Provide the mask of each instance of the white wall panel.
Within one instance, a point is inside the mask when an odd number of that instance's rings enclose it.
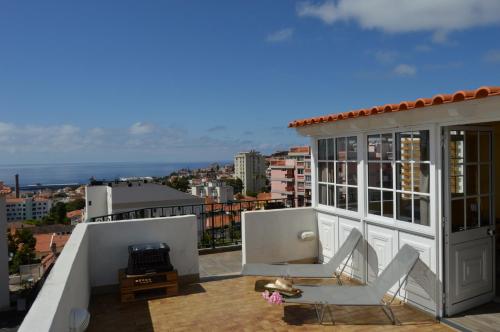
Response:
[[[330,258],[334,255],[338,247],[337,241],[338,237],[337,227],[338,223],[338,217],[327,214],[318,213],[318,224],[319,240],[318,244],[319,260],[321,262],[328,262]]]
[[[435,240],[411,234],[400,232],[399,237],[399,247],[408,244],[419,252],[419,260],[413,269],[408,280],[407,286],[401,290],[401,295],[414,303],[431,310],[435,310],[437,298],[436,292],[438,288],[439,279],[436,273],[436,263]]]
[[[369,224],[371,225],[367,225],[367,236],[366,236],[368,248],[368,282],[372,282],[385,268],[390,262],[394,256],[397,248],[397,236],[396,231],[389,229],[376,226]],[[396,285],[391,288],[391,291],[396,291],[399,285]]]
[[[358,244],[354,252],[352,257],[345,268],[344,272],[357,279],[361,281],[365,280],[364,274],[365,258],[365,249],[364,242],[362,239]],[[341,217],[339,217],[338,228],[338,248],[342,245],[351,232],[353,228],[357,228],[362,234],[363,232],[362,225],[360,221],[355,220]]]

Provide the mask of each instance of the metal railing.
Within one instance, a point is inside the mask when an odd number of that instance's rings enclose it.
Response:
[[[198,246],[200,249],[205,248],[212,248],[235,245],[241,245],[241,213],[247,211],[269,209],[291,208],[296,207],[296,201],[287,199],[273,199],[269,200],[256,200],[234,201],[226,203],[218,203],[187,205],[181,205],[138,209],[91,218],[88,222],[97,222],[127,220],[133,219],[156,218],[175,216],[190,215],[194,214],[197,218],[198,234]]]

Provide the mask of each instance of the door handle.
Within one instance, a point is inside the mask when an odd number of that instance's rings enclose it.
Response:
[[[492,236],[496,235],[495,234],[495,230],[489,229],[487,231],[487,235]]]

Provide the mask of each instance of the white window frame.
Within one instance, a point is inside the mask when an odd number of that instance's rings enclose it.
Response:
[[[314,166],[311,162],[311,172],[314,167],[314,174],[311,174],[311,178],[314,182],[315,197],[314,199],[316,208],[321,211],[346,217],[359,219],[364,213],[364,206],[362,196],[364,194],[363,163],[362,159],[364,150],[363,135],[358,133],[346,133],[341,135],[333,135],[318,137],[314,137],[313,141],[314,145],[314,151],[315,155]],[[318,144],[319,140],[326,139],[333,139],[335,143],[337,138],[347,138],[350,137],[356,137],[357,149],[357,157],[356,161],[357,169],[357,185],[350,185],[346,184],[338,185],[347,188],[351,187],[357,189],[357,211],[355,211],[336,207],[336,189],[335,190],[335,206],[320,204],[319,199],[320,194],[319,189],[320,182],[319,179],[319,165],[320,161],[319,157]],[[337,177],[336,160],[327,162],[334,162],[335,166],[334,172],[335,182],[331,183],[322,181],[321,184],[332,185],[337,188],[336,177]],[[321,159],[321,162],[325,162],[326,160]],[[336,148],[336,143],[333,144]]]
[[[364,185],[363,190],[364,198],[364,218],[369,223],[378,224],[397,229],[405,230],[423,235],[426,234],[431,236],[435,234],[435,217],[437,193],[435,184],[436,178],[435,170],[436,164],[436,149],[440,148],[439,142],[436,138],[435,128],[431,126],[407,126],[407,127],[380,129],[365,132],[363,136],[363,151],[364,155],[362,156],[363,164],[363,180]],[[396,194],[403,191],[396,189],[396,166],[398,162],[396,160],[396,133],[415,131],[424,130],[429,131],[429,195],[429,225],[424,225],[413,223],[413,205],[412,208],[412,222],[405,221],[396,219],[397,216],[396,211],[397,207],[396,200]],[[392,162],[394,166],[392,170],[393,178],[393,189],[390,190],[393,192],[393,218],[368,213],[368,207],[369,203],[368,196],[368,136],[388,134],[391,133],[393,138],[393,160]],[[382,186],[378,190],[383,191]],[[420,195],[419,191],[414,194]],[[412,191],[413,189],[413,179],[412,181]]]

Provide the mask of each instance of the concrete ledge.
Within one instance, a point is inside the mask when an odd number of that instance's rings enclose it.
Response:
[[[242,245],[229,245],[231,246],[227,246],[212,248],[203,248],[198,250],[199,254],[200,255],[204,255],[217,253],[234,251],[238,251],[242,249]]]

